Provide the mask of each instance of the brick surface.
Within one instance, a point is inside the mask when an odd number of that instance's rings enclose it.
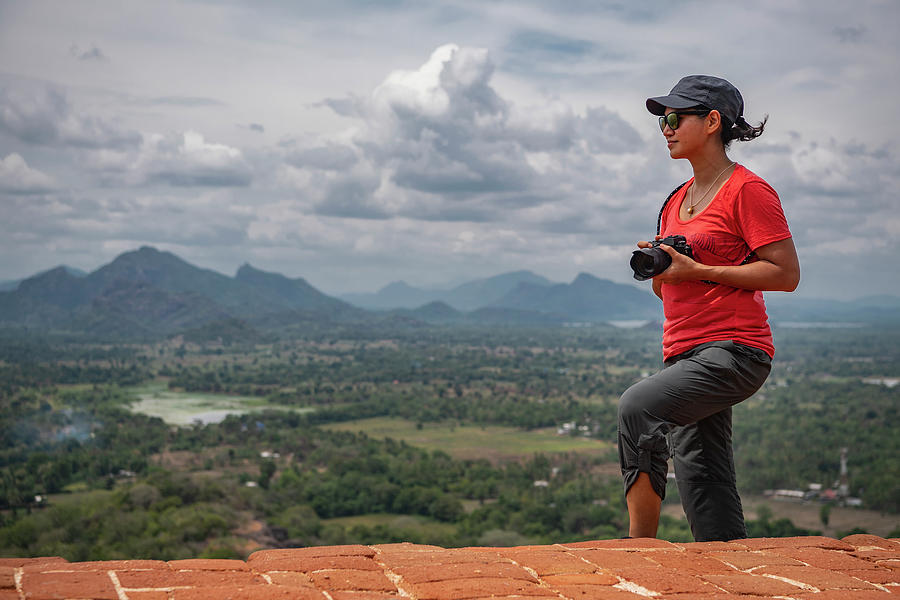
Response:
[[[694,592],[711,592],[716,591],[712,585],[703,580],[688,574],[682,573],[676,570],[662,567],[643,568],[616,569],[615,574],[627,581],[638,585],[652,592],[663,594],[670,594]]]
[[[692,552],[662,550],[648,554],[648,558],[661,566],[677,570],[682,573],[703,574],[727,574],[736,570],[724,562],[715,558],[708,557]]]
[[[876,568],[876,564],[870,561],[857,558],[846,552],[836,551],[817,548],[776,548],[773,552],[798,560],[811,566],[828,569],[863,569]]]
[[[731,565],[740,570],[747,570],[762,566],[771,565],[801,566],[805,564],[800,561],[777,553],[760,551],[756,552],[746,551],[739,551],[737,552],[717,552],[711,553],[711,557]]]
[[[575,574],[553,575],[542,577],[541,581],[545,584],[555,589],[559,586],[579,585],[598,586],[611,586],[618,583],[618,577],[608,573],[592,573],[588,574]]]
[[[678,546],[668,541],[651,538],[637,538],[635,539],[601,540],[560,544],[566,548],[579,548],[583,549],[588,548],[616,549],[625,550],[636,550],[657,549],[661,548],[672,549],[678,548]]]
[[[380,566],[372,558],[365,556],[321,556],[323,557],[291,558],[273,559],[262,562],[253,563],[253,567],[258,570],[293,571],[309,572],[328,569],[382,570]]]
[[[820,590],[825,589],[863,589],[876,590],[875,586],[846,574],[819,568],[811,567],[783,566],[779,567],[765,567],[753,572],[757,574],[774,575],[810,585]]]
[[[23,590],[28,600],[52,600],[72,598],[89,598],[93,600],[118,600],[118,595],[108,574],[104,572],[85,571],[76,572],[24,573],[23,578]]]
[[[637,567],[653,567],[657,564],[637,552],[625,552],[617,550],[597,549],[574,549],[570,551],[575,555],[601,568],[614,569]]]
[[[503,559],[497,552],[478,551],[442,550],[424,552],[408,551],[379,555],[378,560],[391,567],[428,564],[432,565],[439,565],[480,562],[486,564],[493,564]]]
[[[125,571],[116,573],[122,587],[139,589],[154,588],[197,587],[203,586],[211,587],[261,585],[267,583],[260,575],[249,572],[227,571],[186,571],[155,570],[151,571]]]
[[[335,556],[366,556],[371,557],[375,555],[375,550],[366,546],[358,545],[344,545],[340,546],[321,546],[302,548],[265,550],[258,551],[251,554],[247,562],[252,565],[256,563],[275,559],[292,558],[305,559],[309,558]]]
[[[22,568],[26,572],[72,571],[91,571],[106,572],[112,570],[126,570],[168,569],[167,564],[163,561],[149,560],[115,560],[111,561],[94,561],[75,563],[37,563],[26,565]]]
[[[339,591],[329,592],[333,600],[396,600],[402,597],[394,593],[380,592]]]
[[[168,566],[173,570],[197,570],[220,571],[242,571],[249,570],[249,566],[243,560],[215,559],[187,559],[183,560],[168,561]]]
[[[809,536],[805,537],[763,538],[756,538],[736,540],[734,542],[744,546],[751,550],[760,550],[776,548],[816,548],[842,550],[850,551],[856,549],[851,544],[834,539],[822,536]]]
[[[306,574],[299,572],[268,572],[264,574],[275,584],[298,587],[315,587],[312,581]]]
[[[396,586],[381,572],[354,570],[328,570],[326,571],[317,571],[309,574],[310,578],[317,587],[326,591],[337,590],[378,591],[396,591]]]
[[[66,559],[59,557],[39,557],[37,558],[0,558],[0,566],[21,567],[28,565],[50,563],[69,563]]]
[[[895,540],[890,540],[873,535],[865,534],[855,534],[842,538],[841,541],[852,545],[857,548],[864,547],[874,547],[887,550],[891,550],[895,552],[900,551],[900,543]]]
[[[877,569],[855,570],[845,570],[839,571],[845,574],[868,582],[882,585],[887,584],[900,584],[900,571],[882,568]]]
[[[161,590],[157,590],[155,591],[128,591],[127,596],[128,600],[169,600],[169,592]]]
[[[0,559],[0,600],[94,599],[99,600],[396,600],[404,598],[423,600],[537,600],[562,599],[635,600],[649,595],[660,600],[755,600],[778,597],[795,600],[846,600],[900,598],[900,542],[867,535],[853,535],[842,540],[820,537],[741,540],[737,542],[675,544],[658,540],[610,540],[510,548],[470,548],[452,549],[404,543],[369,547],[356,545],[258,551],[248,561],[207,559],[173,561],[127,560],[69,563],[58,557]]]
[[[793,597],[799,600],[893,600],[893,598],[889,593],[881,592],[850,590],[829,590],[824,592],[814,593],[798,594]]]
[[[418,600],[465,600],[484,597],[501,596],[547,596],[547,590],[540,587],[536,584],[519,580],[511,580],[500,578],[466,578],[451,581],[433,582],[417,584],[410,584],[410,588]]]
[[[768,596],[790,596],[804,590],[803,588],[775,579],[758,575],[742,573],[735,573],[726,575],[711,575],[703,576],[703,579],[732,594],[752,594]]]
[[[739,551],[748,550],[748,548],[742,544],[735,542],[693,542],[689,543],[676,544],[686,551],[693,552],[708,553],[716,551]]]
[[[552,589],[568,599],[589,600],[597,599],[612,600],[618,599],[625,600],[634,600],[643,598],[643,596],[630,592],[617,589],[610,586],[592,585],[561,585],[557,586],[552,586]]]
[[[322,592],[306,588],[294,588],[282,586],[268,585],[264,586],[236,587],[232,586],[209,586],[187,589],[175,589],[171,595],[174,600],[328,600]]]
[[[514,561],[518,564],[534,570],[539,576],[556,574],[589,573],[596,571],[597,567],[583,560],[577,556],[561,551],[548,551],[544,550],[531,552],[521,552],[517,550],[500,554]]]
[[[464,578],[487,577],[515,579],[530,581],[535,581],[534,577],[523,568],[511,563],[461,563],[442,565],[438,568],[430,565],[417,565],[398,567],[391,570],[405,582],[418,583]]]
[[[15,568],[6,566],[0,566],[0,589],[15,588]]]

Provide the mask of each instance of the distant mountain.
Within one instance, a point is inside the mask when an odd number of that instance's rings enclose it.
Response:
[[[62,269],[74,277],[84,277],[87,273],[82,270],[64,265],[59,266],[45,271],[43,271],[31,276],[32,278],[42,274],[59,269]],[[23,280],[21,278],[16,280],[12,280],[0,281],[0,291],[11,291],[16,289]]]
[[[375,293],[354,293],[340,295],[341,299],[356,306],[368,309],[389,309],[398,308],[413,309],[431,302],[437,301],[442,292],[417,288],[409,285],[403,281],[397,281],[389,284]]]
[[[508,293],[521,283],[528,283],[548,286],[554,284],[550,280],[526,270],[522,270],[467,282],[450,289],[426,290],[411,286],[402,281],[394,282],[386,286],[374,294],[347,294],[340,296],[343,300],[364,308],[375,309],[407,308],[412,309],[431,302],[442,302],[457,310],[469,311],[492,304]]]
[[[651,294],[630,285],[620,284],[607,280],[598,278],[586,273],[580,273],[571,284],[560,284],[546,286],[523,283],[494,303],[492,307],[517,309],[534,311],[565,316],[568,320],[600,321],[646,319],[660,319],[662,314],[660,301]]]
[[[234,319],[246,324],[245,332],[257,326],[275,330],[302,322],[327,323],[331,320],[360,318],[366,313],[339,300],[326,296],[301,279],[289,279],[280,275],[263,272],[246,265],[232,278],[208,269],[199,268],[170,253],[143,246],[138,250],[122,254],[110,263],[83,277],[75,277],[61,266],[22,281],[15,290],[0,292],[0,325],[85,334],[101,337],[126,338],[158,337],[188,330],[199,330],[213,322],[231,323],[231,330],[240,331]]]

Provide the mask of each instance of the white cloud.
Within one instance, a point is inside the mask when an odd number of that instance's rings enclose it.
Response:
[[[36,169],[29,167],[25,160],[18,153],[13,153],[0,160],[0,192],[16,194],[33,194],[53,191],[57,186],[51,177]]]

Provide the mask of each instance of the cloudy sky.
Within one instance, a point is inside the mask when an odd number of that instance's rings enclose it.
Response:
[[[398,0],[258,1],[0,1],[0,280],[16,279],[64,263],[90,272],[123,252],[148,244],[231,276],[242,263],[301,278],[329,293],[372,291],[396,280],[429,287],[526,268],[557,281],[569,281],[582,271],[621,282],[631,281],[627,263],[635,241],[653,236],[658,206],[673,187],[690,176],[689,163],[670,160],[656,122],[643,106],[646,96],[665,94],[683,74],[702,73],[724,76],[742,90],[751,123],[770,115],[766,131],[757,141],[733,144],[730,156],[770,181],[781,196],[804,267],[799,295],[845,299],[884,293],[900,295],[900,116],[895,99],[900,91],[900,1],[775,0],[727,2],[595,0],[542,1]]]

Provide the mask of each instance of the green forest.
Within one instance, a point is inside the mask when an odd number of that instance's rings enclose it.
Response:
[[[653,329],[577,328],[428,328],[390,336],[348,332],[263,344],[256,340],[190,341],[178,338],[154,344],[92,345],[59,338],[0,340],[0,556],[62,556],[71,560],[213,557],[243,558],[258,548],[407,541],[445,546],[513,545],[621,537],[628,529],[614,446],[617,397],[631,383],[659,368],[659,332]],[[900,376],[900,330],[887,328],[778,329],[778,353],[771,378],[756,395],[735,408],[735,456],[742,495],[782,488],[805,489],[811,482],[831,487],[840,477],[840,448],[848,448],[849,492],[867,509],[900,519],[900,437],[897,433],[900,388],[887,385]],[[266,409],[181,427],[134,411],[139,392],[149,383],[183,394],[212,394],[258,400]],[[468,436],[488,427],[547,436],[568,422],[564,435],[590,439],[589,450],[537,453],[524,446],[516,457],[457,452]],[[421,447],[400,439],[371,436],[364,428],[379,417],[417,432],[439,426],[454,434],[454,447]],[[747,525],[752,537],[817,534],[762,510]],[[675,541],[691,540],[685,521],[664,515],[659,536]],[[666,503],[679,502],[672,484]]]

